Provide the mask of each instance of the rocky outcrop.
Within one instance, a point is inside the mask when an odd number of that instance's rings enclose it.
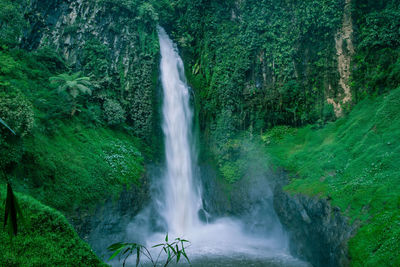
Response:
[[[352,7],[352,0],[346,0],[343,14],[342,25],[341,29],[337,33],[335,37],[335,46],[337,54],[338,72],[340,77],[339,81],[339,85],[342,92],[338,93],[337,99],[327,97],[327,102],[333,105],[336,116],[339,117],[343,115],[343,105],[352,101],[352,95],[350,86],[351,64],[351,59],[355,52],[353,44],[353,26],[351,9]],[[329,83],[328,91],[332,91],[332,87]]]
[[[310,197],[297,194],[293,195],[283,190],[281,184],[274,189],[274,206],[277,214],[285,229],[288,231],[290,239],[290,250],[292,254],[308,261],[316,267],[320,266],[323,267],[350,266],[350,260],[348,256],[347,245],[348,241],[355,231],[355,226],[351,225],[346,217],[343,216],[338,208],[332,206],[329,200],[316,197]]]
[[[116,242],[122,242],[127,240],[126,233],[126,229],[129,224],[143,207],[148,203],[149,197],[149,189],[146,182],[140,187],[133,185],[129,188],[127,188],[115,199],[109,199],[104,203],[98,204],[94,211],[90,211],[83,207],[76,210],[74,214],[69,219],[72,224],[77,231],[81,238],[88,242],[96,253],[100,258],[107,259],[103,256],[107,255],[107,247]]]
[[[138,32],[132,24],[132,13],[128,8],[120,7],[108,6],[106,1],[94,1],[72,0],[63,1],[59,0],[53,1],[45,1],[32,0],[30,6],[30,12],[28,12],[28,16],[31,27],[26,33],[23,41],[22,46],[28,49],[36,49],[43,46],[52,46],[62,53],[67,61],[73,64],[80,64],[84,47],[87,42],[94,38],[98,40],[108,48],[111,53],[112,63],[110,67],[114,70],[118,71],[118,64],[122,63],[122,73],[126,76],[135,60],[137,60],[136,50]]]

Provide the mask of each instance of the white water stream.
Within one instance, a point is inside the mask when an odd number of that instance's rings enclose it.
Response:
[[[165,219],[168,225],[168,231],[177,235],[183,235],[188,233],[201,224],[197,214],[202,204],[199,189],[195,187],[193,169],[196,164],[196,158],[191,148],[192,140],[192,129],[193,113],[189,104],[190,100],[189,89],[185,79],[183,63],[177,52],[176,48],[163,29],[159,27],[159,35],[161,55],[161,61],[160,66],[163,91],[163,130],[165,138],[165,148],[166,168],[164,182],[164,197],[165,209],[160,212]]]

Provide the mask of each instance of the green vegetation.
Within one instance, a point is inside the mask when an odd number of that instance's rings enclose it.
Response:
[[[3,49],[8,47],[12,47],[18,45],[21,34],[23,30],[27,28],[28,24],[23,15],[23,8],[27,5],[28,1],[24,0],[4,0],[0,2],[0,47]]]
[[[90,207],[105,200],[111,196],[115,196],[123,190],[124,185],[128,186],[133,184],[140,185],[140,180],[144,171],[142,155],[138,148],[141,142],[121,131],[117,131],[104,128],[87,129],[80,123],[70,123],[61,126],[57,134],[52,137],[41,134],[36,134],[34,139],[25,140],[23,157],[20,163],[8,177],[14,177],[15,190],[28,193],[47,204],[65,212],[71,212],[78,207]],[[17,179],[22,176],[23,180]]]
[[[344,1],[314,1],[313,3],[297,1],[248,0],[240,2],[230,1],[211,2],[207,1],[181,1],[175,6],[176,18],[172,32],[182,48],[187,66],[187,74],[197,93],[203,130],[212,132],[226,112],[231,112],[233,116],[228,120],[235,130],[252,129],[258,132],[282,123],[297,125],[313,122],[319,119],[326,103],[326,98],[332,94],[325,86],[330,82],[334,88],[338,83],[336,66],[334,36],[340,27],[343,14]]]
[[[6,231],[0,231],[0,248],[2,252],[0,259],[0,266],[74,266],[78,263],[85,266],[105,266],[96,256],[85,242],[80,239],[72,227],[61,213],[49,207],[45,206],[31,197],[20,194],[16,194],[22,210],[27,221],[23,227],[19,229],[18,235],[11,240]],[[5,199],[5,188],[1,185],[0,196],[0,202],[3,203]],[[4,217],[4,208],[2,204],[0,207],[0,220],[3,221]]]
[[[400,87],[388,93],[378,97],[370,97],[359,103],[347,117],[328,124],[323,129],[316,129],[310,126],[296,130],[283,127],[275,128],[262,136],[267,148],[267,152],[273,156],[275,164],[282,166],[294,174],[291,183],[287,186],[287,190],[296,193],[332,198],[332,204],[339,207],[343,213],[351,218],[353,223],[362,225],[356,235],[350,242],[350,253],[353,266],[396,266],[400,264],[400,224],[400,140]]]
[[[67,93],[67,98],[71,98],[72,106],[71,116],[73,116],[77,110],[77,105],[76,101],[77,97],[81,94],[87,94],[91,95],[92,93],[90,79],[89,77],[81,77],[81,72],[76,73],[71,75],[64,73],[54,77],[50,77],[50,82],[56,85],[58,94],[61,95]]]
[[[108,250],[113,253],[109,260],[113,259],[119,255],[120,259],[124,256],[123,265],[125,267],[127,259],[134,254],[136,257],[136,267],[138,267],[140,263],[142,256],[148,259],[153,267],[161,266],[165,267],[169,265],[172,261],[176,259],[177,265],[183,256],[190,265],[190,262],[185,250],[185,243],[191,243],[185,239],[177,238],[173,241],[169,241],[168,233],[165,238],[165,242],[153,246],[150,248],[160,248],[157,258],[153,257],[152,253],[145,246],[135,243],[115,243],[108,247]],[[160,259],[161,254],[163,251],[166,255],[165,262],[163,262],[164,258]]]
[[[146,145],[139,139],[131,134],[127,125],[122,125],[118,128],[107,129],[100,106],[96,107],[88,98],[81,94],[77,102],[80,112],[71,118],[71,111],[74,106],[68,97],[60,97],[49,82],[49,78],[54,76],[59,71],[65,71],[66,67],[62,60],[51,50],[44,49],[31,53],[19,50],[0,51],[1,62],[0,67],[0,114],[2,121],[15,131],[15,135],[2,125],[0,129],[0,167],[18,193],[18,200],[25,218],[31,221],[30,229],[23,228],[11,243],[7,238],[7,233],[2,231],[1,236],[3,254],[0,258],[1,265],[19,264],[24,266],[41,265],[73,265],[77,262],[89,265],[99,265],[100,262],[90,249],[77,235],[63,216],[51,208],[55,208],[67,215],[71,215],[77,207],[89,209],[111,197],[116,197],[125,187],[140,186],[144,170],[143,163],[144,157],[141,151],[147,152]],[[26,195],[32,196],[51,207],[44,206]],[[0,187],[6,189],[6,181],[1,177]],[[5,198],[4,193],[1,199],[2,204]]]
[[[367,1],[357,0],[354,4],[355,8],[354,13],[354,19],[358,26],[357,36],[358,42],[354,59],[353,84],[353,89],[357,100],[362,99],[367,96],[373,94],[381,94],[398,87],[400,80],[400,33],[398,30],[400,26],[400,4],[396,1]]]
[[[9,126],[16,131],[17,136],[12,135],[5,127],[1,128],[0,166],[12,181],[16,191],[24,192],[32,195],[45,203],[62,211],[71,211],[76,207],[92,205],[104,200],[108,196],[114,195],[121,191],[124,185],[138,184],[143,172],[143,157],[138,148],[145,148],[143,142],[131,135],[122,127],[113,130],[105,128],[106,123],[102,117],[103,111],[92,102],[90,98],[74,94],[75,98],[82,97],[73,104],[69,97],[62,98],[49,84],[49,78],[54,76],[54,70],[65,70],[63,63],[54,53],[44,58],[45,49],[32,53],[16,50],[0,52],[3,60],[0,64],[0,73],[2,80],[0,87],[0,115]],[[65,90],[87,89],[87,79],[76,74],[72,75],[62,74],[54,77],[66,77],[71,80],[64,83]],[[80,115],[71,117],[71,111],[79,103]]]
[[[200,124],[203,135],[202,141],[208,145],[203,154],[203,160],[213,159],[221,177],[228,186],[242,178],[246,164],[242,160],[241,151],[251,151],[242,140],[242,129],[249,137],[260,134],[269,154],[275,158],[275,164],[285,167],[296,176],[287,189],[296,192],[327,197],[357,224],[362,226],[349,244],[353,266],[399,266],[400,237],[399,232],[399,142],[399,91],[398,87],[400,76],[399,46],[400,8],[398,1],[352,1],[351,11],[354,29],[353,43],[355,50],[352,60],[350,83],[353,97],[352,102],[345,106],[345,116],[355,106],[350,115],[335,122],[333,107],[325,102],[328,97],[336,97],[341,93],[336,56],[335,37],[342,24],[344,1],[318,1],[310,2],[264,1],[179,2],[175,7],[176,19],[171,18],[172,31],[184,53],[188,78],[196,90]],[[314,124],[300,129],[294,127],[310,124]]]

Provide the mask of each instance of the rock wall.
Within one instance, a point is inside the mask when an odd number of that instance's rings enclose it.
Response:
[[[274,206],[278,216],[285,229],[288,231],[290,239],[290,250],[292,254],[308,261],[316,267],[324,267],[349,266],[350,262],[347,243],[355,231],[355,227],[350,224],[347,218],[343,216],[338,208],[332,207],[329,200],[316,197],[309,197],[297,194],[294,195],[284,191],[281,185],[276,185],[274,192]]]
[[[80,0],[31,0],[25,15],[30,26],[23,35],[21,46],[26,49],[33,50],[44,47],[50,47],[60,53],[71,67],[72,71],[84,71],[85,75],[91,77],[97,87],[93,95],[100,101],[104,101],[112,96],[120,101],[127,113],[127,120],[133,127],[134,133],[150,142],[157,126],[158,116],[157,112],[158,98],[157,83],[159,54],[158,49],[158,39],[155,25],[156,21],[140,17],[138,13],[139,6],[130,6],[124,2],[103,0],[92,0],[88,1]],[[94,51],[88,52],[88,49],[99,49]]]
[[[85,43],[91,38],[97,38],[105,45],[110,48],[112,61],[112,69],[117,70],[117,65],[119,61],[124,62],[124,76],[130,66],[130,61],[134,60],[134,55],[130,54],[129,49],[134,42],[135,33],[130,31],[129,24],[123,24],[124,16],[113,16],[113,12],[108,11],[105,4],[101,4],[97,1],[84,1],[80,0],[76,1],[62,1],[58,0],[54,1],[44,1],[32,0],[30,5],[29,20],[31,27],[25,34],[22,45],[26,49],[35,49],[45,46],[51,46],[56,48],[65,58],[68,62],[79,66]],[[117,33],[111,29],[117,25],[125,25]]]

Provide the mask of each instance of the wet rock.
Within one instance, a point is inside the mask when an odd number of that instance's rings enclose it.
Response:
[[[348,254],[348,241],[355,232],[355,227],[350,224],[348,219],[340,213],[340,209],[332,206],[329,200],[316,197],[310,197],[297,194],[294,195],[287,192],[282,189],[282,184],[275,186],[274,195],[274,206],[278,216],[285,229],[288,231],[290,239],[290,252],[294,255],[308,261],[315,266],[327,267],[342,266],[349,266],[350,262]]]

